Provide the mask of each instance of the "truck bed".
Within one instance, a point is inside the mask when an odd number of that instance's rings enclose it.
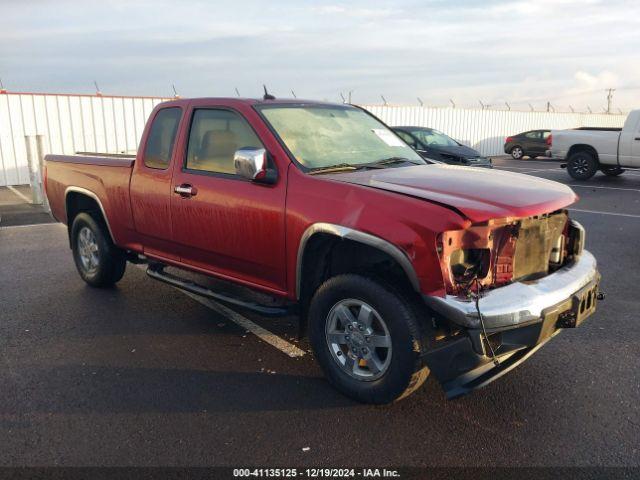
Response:
[[[557,158],[566,159],[569,154],[571,147],[577,145],[586,145],[595,149],[598,153],[599,162],[604,165],[617,165],[618,145],[621,129],[608,129],[580,128],[582,129],[560,130],[552,130],[551,134],[553,141],[551,150],[553,157]]]

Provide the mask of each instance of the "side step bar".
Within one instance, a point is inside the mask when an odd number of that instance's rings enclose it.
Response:
[[[264,316],[273,317],[287,316],[297,313],[296,305],[282,306],[270,306],[258,304],[254,302],[249,302],[224,294],[215,292],[206,287],[164,271],[164,265],[153,264],[148,267],[146,271],[147,275],[156,280],[166,283],[182,290],[214,300],[218,302],[243,308],[260,314]]]

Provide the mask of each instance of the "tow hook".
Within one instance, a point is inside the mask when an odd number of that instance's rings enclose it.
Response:
[[[601,291],[600,290],[597,294],[597,297],[596,297],[598,301],[602,301],[605,300],[606,296],[605,292]]]

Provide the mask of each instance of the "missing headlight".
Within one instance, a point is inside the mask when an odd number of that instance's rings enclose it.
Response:
[[[459,249],[452,252],[450,258],[450,266],[453,277],[458,283],[467,282],[474,278],[483,278],[488,274],[490,262],[490,249]]]

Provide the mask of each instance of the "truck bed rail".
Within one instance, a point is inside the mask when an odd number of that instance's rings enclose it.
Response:
[[[135,155],[113,154],[80,153],[73,155],[65,155],[49,154],[45,156],[45,162],[56,162],[78,164],[98,165],[102,166],[123,167],[131,168],[135,160]]]

